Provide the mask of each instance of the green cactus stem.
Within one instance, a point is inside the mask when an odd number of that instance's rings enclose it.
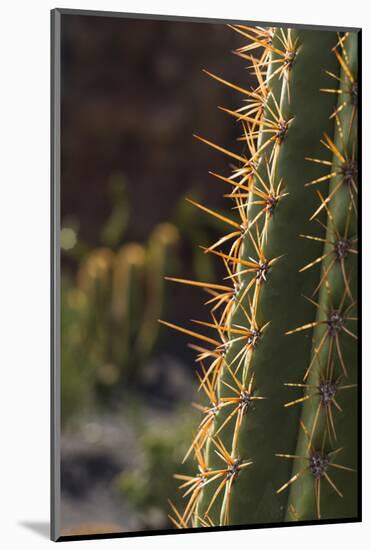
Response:
[[[205,139],[200,139],[234,160],[234,169],[230,177],[213,174],[228,186],[231,203],[231,216],[224,216],[214,211],[211,205],[192,204],[220,221],[221,230],[227,227],[229,231],[214,243],[208,243],[204,250],[224,262],[227,280],[218,288],[208,283],[201,283],[207,292],[214,292],[210,323],[195,321],[192,328],[182,328],[166,322],[162,323],[187,334],[194,339],[201,371],[199,377],[206,402],[201,408],[203,416],[187,455],[194,455],[199,468],[194,483],[187,486],[188,505],[175,522],[178,527],[210,523],[214,525],[267,523],[293,519],[290,509],[300,518],[319,518],[318,505],[298,506],[300,490],[295,499],[288,491],[295,486],[290,457],[296,455],[297,447],[309,433],[306,424],[308,414],[313,416],[318,407],[314,399],[306,399],[301,417],[301,401],[295,406],[287,406],[293,390],[286,385],[303,377],[312,363],[315,350],[319,306],[311,296],[319,287],[321,296],[331,283],[327,281],[328,256],[315,261],[319,243],[334,241],[332,220],[346,219],[357,198],[349,192],[350,184],[331,196],[337,178],[327,177],[336,151],[329,145],[340,136],[339,122],[353,106],[342,106],[343,94],[327,93],[329,74],[337,82],[343,66],[337,53],[344,49],[345,39],[330,31],[255,28],[238,25],[233,28],[250,41],[236,53],[247,59],[258,81],[257,89],[251,91],[214,77],[246,96],[243,108],[236,111],[225,109],[239,124],[245,149],[243,153],[233,153]],[[306,462],[305,475],[313,495],[317,479],[324,477],[330,462],[339,463],[335,450],[326,448],[326,456],[315,449]],[[346,506],[350,515],[354,515],[355,481],[347,481],[352,484]],[[338,331],[336,312],[332,310],[326,326],[328,333]],[[353,177],[344,161],[336,177],[348,182]],[[327,377],[321,390],[328,401],[334,390]],[[337,279],[352,293],[354,288],[340,269]],[[353,341],[343,359],[356,365]],[[350,398],[349,422],[354,422],[354,398]],[[337,255],[345,253],[348,243],[337,243]],[[343,124],[354,132],[356,118],[353,114],[353,121]],[[351,145],[344,158],[353,160],[354,149]],[[321,200],[313,188],[315,183],[321,183]],[[343,517],[344,507],[334,512],[332,517]],[[348,227],[350,239],[355,234],[353,221]],[[175,281],[197,286],[196,282],[177,279]],[[329,506],[337,496],[333,490],[329,497]],[[350,396],[355,388],[346,388],[344,395]],[[336,228],[344,234],[340,221]],[[199,332],[196,327],[203,326],[205,332]],[[332,202],[334,214],[328,213]],[[313,212],[320,222],[314,223]],[[340,306],[349,307],[346,300]]]
[[[357,344],[356,302],[357,296],[357,103],[354,93],[357,88],[357,33],[349,33],[341,38],[334,52],[341,65],[340,80],[341,91],[337,108],[332,118],[336,120],[336,130],[334,142],[325,137],[323,143],[330,144],[334,154],[330,174],[337,173],[330,180],[328,198],[318,192],[319,204],[312,222],[314,226],[322,211],[327,216],[327,228],[325,241],[320,241],[317,253],[322,259],[322,272],[315,298],[318,302],[316,324],[314,331],[312,357],[304,376],[304,401],[301,416],[303,424],[308,430],[301,430],[295,455],[309,456],[309,460],[295,459],[292,475],[296,474],[310,464],[300,482],[291,485],[290,502],[299,519],[312,519],[315,515],[324,519],[357,517],[357,483],[355,470],[357,463]],[[326,459],[334,455],[326,470],[313,476],[313,455],[317,451]],[[333,89],[326,87],[325,92]]]

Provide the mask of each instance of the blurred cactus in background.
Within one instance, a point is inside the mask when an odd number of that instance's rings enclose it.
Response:
[[[125,178],[115,173],[108,182],[108,191],[112,204],[111,211],[100,232],[101,247],[91,249],[79,236],[76,224],[67,219],[61,235],[62,252],[77,264],[76,275],[62,273],[62,421],[66,420],[90,405],[98,398],[114,398],[121,384],[134,382],[138,370],[148,358],[156,344],[158,333],[158,318],[164,310],[165,300],[164,276],[172,272],[177,264],[177,247],[179,236],[177,228],[172,223],[161,223],[154,227],[146,245],[130,242],[121,246],[130,216],[130,209]]]
[[[91,395],[102,387],[113,388],[120,384],[134,381],[138,371],[151,352],[156,342],[158,333],[158,318],[164,310],[165,296],[164,275],[172,272],[176,254],[176,249],[179,238],[177,228],[168,222],[156,226],[148,239],[148,245],[144,246],[137,243],[128,243],[114,252],[107,248],[99,248],[92,251],[81,263],[76,276],[76,286],[73,284],[64,291],[65,298],[62,305],[62,318],[67,319],[62,325],[62,350],[68,350],[67,356],[62,351],[63,373],[67,392],[62,409],[63,417],[68,417],[73,412],[75,405],[69,405],[75,393],[77,398],[76,407],[84,393]],[[71,395],[68,388],[77,385]],[[85,381],[86,391],[80,390]],[[77,377],[81,378],[80,384],[76,382]],[[67,278],[64,284],[68,287]],[[67,383],[71,376],[71,384]]]
[[[112,323],[112,352],[113,364],[117,366],[119,379],[135,378],[136,371],[150,355],[158,335],[158,317],[164,309],[165,301],[165,294],[164,275],[173,270],[176,249],[179,238],[177,228],[173,225],[166,222],[155,227],[149,238],[147,248],[135,243],[128,244],[119,249],[115,257],[113,271],[113,284],[111,301]]]

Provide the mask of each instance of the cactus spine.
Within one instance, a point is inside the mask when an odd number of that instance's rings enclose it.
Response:
[[[199,467],[194,477],[178,475],[189,499],[183,514],[172,509],[171,518],[176,526],[243,524],[289,520],[321,518],[321,481],[329,482],[322,506],[322,517],[351,517],[356,515],[355,503],[356,485],[354,478],[344,478],[345,493],[342,507],[337,502],[339,491],[331,475],[349,474],[348,464],[354,465],[355,439],[348,432],[355,432],[355,395],[356,345],[353,336],[346,334],[354,317],[356,170],[356,115],[355,111],[356,35],[337,36],[335,32],[255,28],[238,25],[233,28],[250,41],[236,53],[248,60],[258,81],[257,89],[250,91],[211,75],[245,95],[245,105],[237,111],[225,109],[240,125],[245,152],[238,154],[200,138],[238,163],[229,177],[213,174],[217,180],[228,184],[232,213],[230,217],[221,216],[208,206],[192,203],[230,228],[229,232],[204,250],[224,261],[227,279],[221,285],[177,279],[172,281],[201,287],[211,295],[211,323],[194,322],[213,331],[212,335],[162,322],[184,332],[196,340],[197,360],[201,366],[200,387],[209,402],[201,407],[203,417],[186,458],[193,454]],[[326,412],[333,403],[333,379],[344,389],[344,409],[336,433],[347,451],[338,459],[332,419]],[[327,409],[318,405],[319,396],[308,395],[322,383],[321,392],[326,394]],[[329,77],[344,87],[343,92],[328,93]],[[289,400],[293,390],[289,384],[306,394]],[[339,380],[340,366],[345,377],[351,371],[350,383]],[[318,245],[325,249],[318,257]],[[314,192],[321,183],[321,194]],[[350,281],[351,261],[354,267]],[[324,333],[326,342],[320,345]]]

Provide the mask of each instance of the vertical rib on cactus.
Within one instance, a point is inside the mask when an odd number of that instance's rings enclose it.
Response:
[[[357,34],[349,33],[340,39],[334,53],[340,64],[340,84],[333,81],[335,90],[340,89],[338,106],[335,112],[336,130],[334,143],[325,136],[324,145],[329,145],[334,154],[329,173],[334,175],[330,180],[328,196],[318,192],[319,203],[313,223],[327,219],[327,229],[325,241],[319,242],[318,255],[323,258],[320,284],[313,294],[318,303],[316,322],[313,340],[313,354],[304,376],[304,403],[302,413],[303,428],[299,437],[296,455],[309,457],[310,461],[296,458],[293,469],[293,475],[310,466],[302,476],[301,482],[293,483],[290,492],[290,501],[299,519],[356,517],[357,513],[356,473],[351,473],[357,463],[357,390],[356,300],[357,288],[357,211]],[[313,473],[313,455],[317,451],[318,461],[329,460],[329,465],[323,470],[317,468],[317,481]],[[328,86],[323,92],[331,93],[333,89]],[[310,189],[321,188],[320,182]]]
[[[221,226],[230,230],[215,243],[208,243],[204,251],[219,258],[225,263],[227,279],[220,286],[178,279],[174,281],[204,288],[212,297],[211,323],[195,321],[196,325],[214,330],[211,337],[195,328],[184,328],[162,322],[195,338],[194,348],[198,351],[197,361],[203,366],[199,381],[210,403],[201,408],[204,414],[186,458],[193,453],[199,466],[194,480],[181,486],[188,498],[185,511],[176,522],[177,526],[240,524],[283,521],[288,509],[296,507],[282,483],[291,478],[292,465],[290,460],[279,460],[274,456],[279,450],[294,456],[301,430],[300,407],[284,407],[288,391],[283,385],[303,375],[311,361],[311,338],[318,307],[312,300],[303,300],[302,294],[310,296],[321,280],[321,261],[316,262],[308,269],[298,271],[317,254],[318,244],[329,236],[322,219],[331,205],[326,203],[319,214],[320,225],[309,220],[318,207],[318,194],[303,184],[320,179],[324,172],[321,163],[305,161],[304,157],[322,158],[331,166],[331,153],[319,142],[324,132],[332,144],[336,117],[328,117],[337,107],[337,94],[320,92],[327,84],[326,68],[337,80],[340,62],[332,51],[337,42],[336,32],[253,28],[239,25],[234,29],[251,41],[237,52],[249,61],[258,80],[257,90],[249,92],[244,88],[214,77],[245,95],[246,103],[237,111],[223,109],[237,120],[242,130],[243,153],[231,152],[202,138],[205,142],[234,160],[235,167],[230,177],[213,174],[228,186],[231,214],[227,216],[217,213],[208,205],[192,204],[220,220]],[[300,331],[290,339],[285,334],[293,327],[300,327],[309,323],[308,331]],[[326,178],[322,185],[324,198],[328,197],[328,182]],[[314,239],[302,239],[299,235],[314,235]],[[336,112],[338,117],[348,109],[343,107]]]

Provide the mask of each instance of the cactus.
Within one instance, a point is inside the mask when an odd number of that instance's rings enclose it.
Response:
[[[165,301],[164,274],[172,271],[173,255],[178,239],[177,229],[171,223],[163,223],[156,226],[150,236],[147,248],[135,243],[127,244],[120,249],[117,254],[113,273],[114,291],[112,296],[114,364],[118,365],[121,373],[121,379],[135,378],[138,365],[143,364],[151,352],[157,339],[158,329],[157,318],[163,311]]]
[[[351,32],[340,40],[334,52],[341,66],[338,106],[332,115],[336,122],[335,138],[333,142],[326,134],[322,143],[333,152],[329,189],[327,199],[318,190],[319,206],[311,218],[316,219],[321,210],[327,214],[327,226],[325,240],[321,242],[322,274],[316,291],[318,298],[317,314],[314,328],[312,356],[304,377],[304,389],[302,417],[303,429],[298,439],[296,455],[310,457],[309,462],[302,458],[295,458],[293,474],[297,476],[307,466],[316,472],[313,492],[313,477],[306,475],[299,487],[293,483],[290,492],[290,502],[299,519],[312,519],[314,508],[318,518],[347,518],[356,516],[357,504],[357,485],[354,472],[352,480],[347,479],[356,466],[357,428],[356,386],[357,382],[356,309],[357,279],[356,275],[357,183],[357,35]],[[333,471],[337,474],[336,486],[332,478]],[[325,88],[323,92],[334,92],[333,88]],[[320,483],[323,476],[328,483]],[[334,490],[340,498],[335,499]],[[336,464],[340,459],[343,465]]]
[[[232,28],[250,42],[235,53],[248,61],[258,84],[253,91],[208,72],[211,77],[243,94],[245,102],[239,110],[222,109],[238,121],[244,150],[237,154],[204,138],[199,139],[234,160],[232,175],[212,174],[214,180],[227,186],[226,198],[231,201],[231,215],[217,213],[211,207],[191,200],[192,205],[218,220],[229,231],[203,250],[224,263],[227,277],[220,284],[172,278],[173,282],[207,291],[211,308],[211,322],[193,321],[192,328],[183,328],[166,321],[160,323],[193,337],[201,391],[205,399],[199,407],[204,414],[184,459],[194,458],[198,469],[193,477],[180,477],[188,501],[183,512],[171,508],[171,519],[177,527],[248,524],[357,516],[356,447],[356,314],[357,96],[357,33],[253,27],[237,25]]]
[[[154,228],[150,237],[148,245],[146,271],[145,278],[145,283],[147,290],[146,306],[143,311],[143,316],[139,332],[136,346],[139,358],[143,361],[148,357],[153,347],[158,335],[158,331],[159,327],[157,321],[158,317],[162,315],[166,301],[165,296],[166,288],[164,282],[164,273],[171,273],[174,269],[174,255],[179,239],[178,229],[172,223],[161,223]]]
[[[84,334],[84,339],[89,347],[87,350],[88,355],[96,358],[98,364],[102,364],[107,356],[110,352],[110,345],[109,334],[106,329],[110,322],[110,315],[106,305],[112,292],[112,274],[114,254],[109,248],[102,247],[94,250],[81,265],[77,274],[77,288],[82,292],[85,297],[86,306],[85,311],[85,319],[82,330]]]
[[[177,228],[169,223],[160,223],[152,230],[147,247],[136,243],[129,243],[123,246],[115,253],[106,248],[100,248],[93,251],[81,265],[77,277],[77,284],[85,299],[86,305],[84,318],[82,322],[87,354],[93,358],[90,362],[96,365],[96,376],[98,385],[113,386],[120,382],[133,381],[139,366],[147,359],[157,340],[158,326],[157,320],[163,311],[165,300],[164,275],[173,271],[174,253],[179,238]]]

